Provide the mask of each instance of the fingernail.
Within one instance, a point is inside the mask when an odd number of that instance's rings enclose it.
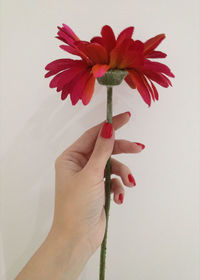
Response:
[[[142,151],[145,147],[145,145],[141,143],[135,142],[135,144],[136,144],[142,148]]]
[[[128,110],[127,112],[129,116],[130,119],[131,115],[131,114]]]
[[[104,138],[111,138],[113,133],[113,128],[111,123],[105,122],[103,125],[100,136]]]
[[[121,192],[119,195],[119,200],[121,203],[122,205],[123,201],[123,194]]]
[[[128,176],[129,182],[133,184],[133,186],[136,186],[136,183],[134,177],[133,178],[132,174],[128,174]]]

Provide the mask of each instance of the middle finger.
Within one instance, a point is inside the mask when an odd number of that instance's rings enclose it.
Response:
[[[127,140],[119,139],[117,140],[115,140],[112,154],[129,153],[138,153],[142,151],[145,147],[145,145],[137,142],[132,142]]]

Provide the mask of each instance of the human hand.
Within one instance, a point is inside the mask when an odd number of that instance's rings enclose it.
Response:
[[[103,138],[101,133],[104,122],[89,129],[76,141],[69,147],[56,159],[55,166],[56,175],[55,190],[55,205],[54,218],[52,228],[59,234],[66,235],[70,232],[76,242],[83,241],[87,248],[88,256],[92,255],[102,242],[105,231],[106,220],[104,206],[105,203],[104,172],[107,161],[111,154],[130,153],[138,153],[144,148],[143,144],[138,143],[125,140],[115,140],[115,131],[127,123],[130,118],[130,113],[126,112],[113,117],[113,125],[107,124],[107,138]],[[135,185],[135,181],[129,168],[118,160],[111,158],[111,173],[121,177],[123,184],[127,187],[131,187]],[[124,195],[124,189],[118,177],[111,179],[111,192],[114,193],[114,201],[118,204],[122,203]]]
[[[129,113],[127,112],[113,117],[113,126],[104,122],[89,129],[76,141],[69,147],[56,159],[55,164],[56,177],[55,184],[55,208],[53,222],[49,233],[45,240],[29,261],[18,275],[16,280],[59,280],[64,279],[73,280],[77,279],[85,264],[102,242],[105,233],[106,219],[104,207],[105,201],[105,197],[104,172],[107,161],[112,154],[129,153],[138,153],[144,148],[143,144],[132,142],[125,140],[115,140],[115,131],[127,123],[129,119]],[[130,187],[135,185],[134,179],[129,168],[122,163],[112,158],[111,161],[111,173],[120,176],[125,186]],[[111,190],[114,194],[114,201],[118,204],[122,203],[124,195],[124,189],[118,177],[111,179]]]

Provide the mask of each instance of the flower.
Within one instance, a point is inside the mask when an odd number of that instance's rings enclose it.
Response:
[[[57,88],[57,92],[61,92],[61,99],[64,100],[70,94],[72,105],[75,105],[80,98],[83,104],[87,105],[91,100],[94,90],[96,78],[103,76],[109,69],[122,69],[128,72],[125,81],[132,89],[136,88],[145,102],[150,106],[152,101],[158,100],[158,92],[153,82],[155,82],[163,87],[173,86],[168,77],[175,77],[169,68],[164,64],[150,60],[157,58],[165,58],[166,54],[160,51],[155,50],[165,37],[165,34],[160,34],[144,42],[132,39],[134,28],[132,26],[125,29],[116,37],[112,29],[109,25],[104,25],[101,30],[101,36],[93,37],[90,42],[80,40],[69,26],[64,24],[58,28],[57,38],[66,44],[60,46],[61,49],[81,58],[77,60],[65,58],[56,60],[48,64],[45,68],[48,71],[45,76],[46,78],[55,75],[49,84],[50,88]]]

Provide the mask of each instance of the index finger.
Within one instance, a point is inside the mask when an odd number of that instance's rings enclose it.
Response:
[[[102,125],[105,121],[102,121],[101,123],[85,131],[71,146],[66,149],[63,153],[70,151],[73,151],[81,153],[85,155],[87,155],[92,150],[96,140],[97,136]],[[130,118],[130,112],[125,112],[117,115],[112,118],[112,123],[114,130],[118,130],[120,128],[128,122]]]

